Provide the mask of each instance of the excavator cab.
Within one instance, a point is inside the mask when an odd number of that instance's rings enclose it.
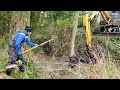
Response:
[[[110,12],[106,11],[100,11],[102,17],[100,23],[100,25],[95,28],[93,32],[93,34],[99,34],[111,36],[118,37],[119,39],[120,35],[120,12],[118,11],[108,11]]]

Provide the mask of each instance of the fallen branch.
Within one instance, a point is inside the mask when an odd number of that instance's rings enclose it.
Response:
[[[4,73],[6,70],[7,69],[19,67],[15,64],[10,64],[12,65],[8,65],[5,69],[1,70],[0,69],[0,73]]]
[[[12,65],[8,65],[6,68],[6,69],[15,68],[18,66],[15,64],[10,64]]]

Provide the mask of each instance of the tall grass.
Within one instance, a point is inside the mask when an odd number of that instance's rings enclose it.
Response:
[[[27,64],[26,65],[26,71],[23,73],[21,72],[16,69],[13,72],[9,77],[7,75],[3,74],[0,75],[5,78],[23,79],[55,79],[72,79],[70,78],[77,79],[118,79],[120,78],[120,74],[119,70],[114,63],[110,60],[101,60],[96,64],[95,65],[89,64],[85,64],[80,62],[74,69],[70,69],[72,68],[68,67],[68,63],[64,61],[68,59],[67,55],[66,58],[61,57],[57,58],[58,57],[52,58],[49,60],[46,59],[45,56],[40,58],[39,55],[40,57],[42,54],[43,53],[38,53],[39,56],[33,54],[32,52],[30,58],[31,59],[26,60]],[[5,49],[1,49],[0,52],[0,69],[4,69],[6,65],[8,58],[6,52],[7,54],[7,50]],[[42,62],[41,64],[39,63],[39,69],[37,65],[36,66],[36,61],[40,61],[39,62],[42,60],[46,60],[45,61],[47,64],[47,66],[43,66]],[[33,56],[35,56],[39,58],[37,58],[31,57]],[[57,64],[57,68],[51,68],[56,66]],[[59,69],[58,67],[59,64]]]

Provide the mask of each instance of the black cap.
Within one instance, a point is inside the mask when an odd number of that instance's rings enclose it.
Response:
[[[26,26],[25,30],[28,32],[32,32],[32,30],[30,26]]]

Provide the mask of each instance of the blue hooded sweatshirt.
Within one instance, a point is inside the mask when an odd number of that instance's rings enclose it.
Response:
[[[21,32],[16,34],[15,38],[16,42],[15,47],[16,47],[16,51],[19,52],[21,52],[21,45],[25,42],[28,44],[26,45],[33,46],[37,45],[37,44],[32,42],[28,39],[28,35],[26,31],[25,30]]]

